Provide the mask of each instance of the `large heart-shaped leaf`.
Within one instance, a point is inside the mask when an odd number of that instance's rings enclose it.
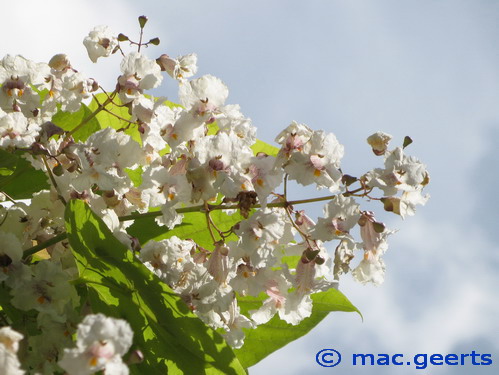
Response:
[[[30,199],[34,193],[44,189],[48,189],[50,186],[47,181],[47,177],[44,172],[36,169],[26,160],[20,156],[21,152],[14,154],[10,154],[0,149],[0,158],[2,161],[0,164],[3,164],[3,173],[0,173],[0,191],[7,193],[10,196],[15,199]]]
[[[128,320],[134,332],[134,344],[146,355],[143,363],[130,366],[133,374],[242,374],[246,373],[231,349],[218,333],[209,328],[188,309],[184,302],[141,263],[135,257],[126,247],[117,240],[99,217],[93,213],[83,201],[70,201],[66,209],[66,226],[69,241],[78,264],[81,282],[88,286],[88,297],[93,311]]]
[[[257,363],[275,351],[306,334],[324,319],[329,313],[334,311],[355,312],[360,313],[358,309],[337,289],[331,289],[325,292],[320,292],[312,295],[313,305],[312,313],[310,317],[304,319],[299,325],[293,326],[280,319],[277,314],[267,323],[259,326],[255,329],[245,329],[246,337],[244,345],[239,349],[235,350],[237,356],[239,360],[244,367],[249,367]],[[246,313],[250,310],[256,310],[261,306],[262,301],[268,297],[266,295],[258,297],[238,297],[238,302],[242,313]]]

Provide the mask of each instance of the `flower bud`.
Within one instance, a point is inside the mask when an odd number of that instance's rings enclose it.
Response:
[[[154,38],[150,40],[149,40],[148,44],[156,45],[156,46],[160,44],[160,39],[156,37],[157,38]]]
[[[384,206],[385,211],[392,212],[400,215],[400,198],[392,197],[385,197],[381,198],[381,202],[385,205]]]
[[[64,169],[62,165],[58,163],[52,170],[53,174],[57,176],[61,176],[64,172]]]
[[[309,248],[310,249],[305,250],[304,253],[305,258],[309,261],[313,261],[316,258],[320,251],[318,250],[313,250]]]
[[[341,180],[344,185],[349,186],[358,180],[358,178],[351,176],[347,174],[346,174],[344,175],[343,175]]]
[[[121,33],[120,33],[117,38],[119,42],[120,41],[121,42],[127,41],[130,39],[127,36]]]
[[[140,27],[140,28],[144,28],[148,20],[149,19],[145,16],[139,16],[138,19]]]
[[[169,74],[172,75],[174,70],[176,66],[176,61],[168,56],[167,54],[163,54],[157,59],[156,60],[157,64],[161,67],[161,71],[165,71]]]
[[[144,355],[141,351],[137,349],[132,352],[127,361],[127,364],[130,365],[142,363],[144,360]]]
[[[137,237],[130,237],[131,243],[131,249],[135,252],[140,252],[141,248],[140,242],[139,241]]]
[[[376,233],[383,233],[385,230],[385,224],[384,224],[380,222],[374,222],[373,225],[373,227]]]
[[[403,144],[403,148],[405,148],[410,145],[413,141],[409,136],[406,136],[404,139]]]

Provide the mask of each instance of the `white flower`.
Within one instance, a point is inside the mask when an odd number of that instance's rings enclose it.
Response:
[[[61,109],[64,111],[74,112],[80,109],[82,100],[90,97],[92,92],[96,90],[97,82],[92,79],[88,79],[79,72],[74,72],[69,74],[64,75],[63,80],[60,100],[61,104]]]
[[[363,211],[359,220],[360,232],[363,241],[364,257],[360,263],[352,272],[353,277],[358,281],[362,283],[372,282],[376,285],[380,285],[384,280],[385,266],[381,257],[386,251],[388,247],[387,240],[387,236],[393,233],[393,231],[387,230],[383,224],[375,221],[374,214],[369,211]]]
[[[0,148],[29,148],[34,142],[40,131],[40,127],[31,119],[26,118],[21,112],[16,112],[10,113],[0,117]]]
[[[312,300],[308,294],[293,292],[288,292],[290,285],[281,274],[276,274],[274,280],[269,280],[266,286],[266,293],[269,297],[258,310],[250,310],[251,318],[258,324],[266,324],[277,312],[281,319],[292,325],[297,325],[305,318],[311,315],[312,309]]]
[[[244,258],[250,260],[252,266],[258,268],[272,266],[277,260],[276,255],[276,249],[279,244],[286,244],[294,240],[294,238],[289,221],[275,211],[267,208],[258,210],[249,218],[240,222],[239,226],[235,233],[239,236],[238,244],[234,246],[231,254],[236,259]]]
[[[415,158],[410,156],[405,155],[402,148],[398,147],[386,155],[385,162],[385,169],[377,168],[367,173],[365,177],[368,186],[381,188],[386,196],[396,195],[398,191],[412,191],[422,189],[429,181],[429,175],[424,164]]]
[[[297,133],[288,135],[284,142],[279,155],[278,160],[284,163],[284,169],[288,174],[290,179],[293,179],[304,186],[315,183],[318,189],[326,187],[333,192],[338,190],[342,175],[339,169],[340,165],[340,161],[343,156],[344,150],[343,146],[339,144],[334,134],[331,133],[327,134],[321,131],[314,131],[308,140]],[[305,130],[302,125],[297,130]],[[309,132],[304,132],[307,137]]]
[[[159,65],[153,60],[151,60],[137,52],[133,52],[124,57],[121,64],[121,70],[123,74],[118,79],[118,83],[120,91],[119,94],[123,103],[128,103],[141,95],[144,90],[152,89],[160,85],[163,79]]]
[[[385,265],[381,257],[376,255],[371,252],[365,252],[364,257],[360,263],[352,272],[354,279],[364,284],[369,282],[375,285],[379,285],[383,283],[384,279],[385,269]]]
[[[378,131],[367,138],[367,143],[371,146],[374,153],[379,156],[379,155],[383,155],[386,151],[389,142],[392,138],[392,136],[383,132],[379,131]]]
[[[33,274],[31,278],[17,285],[12,289],[11,293],[13,297],[11,301],[16,308],[27,311],[33,309],[45,313],[50,314],[53,319],[59,321],[64,321],[66,318],[66,310],[75,306],[78,300],[77,293],[74,286],[68,282],[70,278],[67,273],[62,270],[60,265],[54,262],[47,260],[43,260],[31,267]]]
[[[38,88],[45,84],[45,78],[50,74],[50,69],[48,65],[44,63],[35,63],[21,56],[15,56],[7,55],[0,61],[0,86],[2,86],[0,90],[0,107],[6,112],[18,112],[22,111],[25,116],[30,117],[36,117],[38,108],[40,104],[39,95],[32,89],[32,85]]]
[[[255,324],[249,319],[245,316],[240,313],[240,309],[237,304],[237,300],[235,298],[232,302],[228,311],[222,314],[225,324],[224,328],[228,331],[223,336],[229,345],[234,348],[240,348],[244,343],[245,334],[241,328],[255,328]]]
[[[159,241],[148,241],[142,248],[139,257],[141,261],[159,277],[172,287],[174,287],[187,281],[189,271],[195,267],[191,254],[194,250],[196,246],[195,242],[191,240],[182,240],[173,235],[171,238]]]
[[[280,151],[280,155],[283,154],[288,157],[294,151],[301,151],[303,147],[309,140],[313,133],[312,129],[311,129],[306,125],[298,123],[294,120],[288,127],[279,133],[275,140],[278,143],[282,145],[282,147]]]
[[[79,324],[77,334],[76,348],[72,349],[65,349],[62,359],[58,362],[59,366],[72,375],[89,375],[99,371],[105,371],[106,375],[127,375],[129,372],[127,367],[122,361],[121,357],[128,352],[133,340],[133,333],[128,323],[124,320],[107,317],[101,314],[89,315]]]
[[[219,109],[225,102],[228,96],[228,88],[220,79],[210,75],[205,75],[180,86],[179,91],[179,96],[181,104],[188,109],[193,109],[198,115],[203,116],[207,113],[212,113]]]
[[[124,194],[128,189],[132,188],[132,183],[125,170],[127,168],[133,169],[140,161],[142,155],[140,145],[129,136],[121,132],[117,132],[111,127],[99,131],[90,136],[86,142],[86,145],[78,144],[76,152],[79,158],[81,173],[72,180],[72,184],[75,190],[80,191],[89,190],[94,183],[103,190],[114,190],[119,194]]]
[[[193,53],[175,58],[177,59],[172,58],[165,54],[161,55],[157,61],[163,71],[165,71],[173,78],[181,82],[197,73],[197,55]]]
[[[345,198],[343,195],[339,194],[325,206],[323,210],[325,218],[320,217],[313,233],[313,237],[324,241],[329,241],[336,238],[345,236],[357,223],[360,216],[359,206],[352,197]]]
[[[111,54],[118,45],[118,40],[113,34],[107,26],[100,25],[102,26],[96,26],[84,39],[83,43],[87,50],[90,60],[95,63],[99,57],[107,57]]]

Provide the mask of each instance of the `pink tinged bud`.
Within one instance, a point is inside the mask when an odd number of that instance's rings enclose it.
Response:
[[[298,227],[302,230],[304,230],[308,232],[309,229],[313,228],[315,224],[313,220],[311,218],[306,215],[304,210],[302,210],[295,213],[295,222]]]
[[[369,251],[376,252],[378,247],[382,241],[382,236],[381,234],[384,230],[384,225],[381,223],[377,223],[374,218],[374,213],[370,211],[363,211],[358,223],[360,227],[360,232],[364,245],[364,250]]]
[[[186,156],[182,155],[179,160],[176,161],[174,165],[170,168],[169,172],[172,176],[179,175],[183,175],[186,173],[187,169],[188,160]]]
[[[316,270],[315,269],[315,262],[313,261],[304,262],[304,256],[298,263],[296,270],[296,276],[295,281],[297,292],[302,293],[309,293],[313,289],[315,277]]]
[[[157,64],[161,67],[161,71],[166,71],[168,74],[173,75],[174,70],[176,66],[176,60],[175,60],[171,58],[166,54],[162,54],[158,59],[156,59]]]
[[[208,261],[206,266],[209,274],[213,276],[214,280],[221,284],[225,283],[229,272],[229,263],[227,257],[229,250],[223,242],[218,242]]]

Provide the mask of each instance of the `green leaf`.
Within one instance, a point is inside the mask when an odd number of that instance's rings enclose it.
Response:
[[[4,175],[0,174],[0,191],[5,192],[15,199],[27,199],[31,198],[33,194],[41,190],[50,188],[47,178],[44,172],[36,169],[26,160],[19,155],[21,154],[9,154],[9,160],[5,162],[10,165],[15,161],[15,168],[11,169],[12,173]],[[4,150],[0,154],[0,160],[4,161]]]
[[[126,168],[125,171],[134,185],[135,187],[139,187],[142,183],[142,178],[143,170],[142,166],[138,166],[140,167],[133,169]]]
[[[84,104],[81,104],[81,108],[75,112],[69,112],[59,111],[53,116],[51,121],[60,128],[66,131],[71,131],[92,115],[92,110]],[[101,129],[99,122],[94,116],[83,126],[73,134],[73,138],[77,141],[85,141],[92,134]]]
[[[312,313],[310,317],[304,319],[299,325],[293,326],[281,320],[277,314],[267,323],[259,326],[255,329],[244,329],[246,336],[244,345],[240,349],[234,350],[241,364],[245,367],[250,367],[257,363],[270,354],[306,334],[324,319],[329,313],[333,311],[356,312],[360,314],[359,310],[339,291],[335,289],[331,289],[325,292],[320,292],[312,295],[313,305]],[[238,303],[243,314],[247,314],[249,310],[257,310],[268,296],[263,295],[259,297],[238,297]]]
[[[255,143],[251,147],[252,150],[255,155],[259,153],[260,152],[264,153],[268,155],[275,156],[278,154],[279,150],[280,149],[267,143],[257,139]]]
[[[81,281],[88,286],[88,296],[93,311],[127,320],[134,331],[134,345],[143,352],[146,359],[140,364],[130,366],[132,374],[230,374],[247,374],[230,348],[220,335],[208,327],[189,310],[183,301],[142,264],[134,256],[123,244],[117,240],[99,217],[93,213],[83,201],[70,201],[66,208],[66,228],[71,246],[77,262]]]
[[[145,244],[148,240],[153,240],[157,241],[175,236],[184,239],[192,239],[201,246],[208,249],[213,249],[213,241],[207,226],[205,213],[192,212],[190,213],[185,213],[182,223],[171,230],[164,226],[160,226],[156,223],[154,218],[148,217],[136,219],[134,223],[127,229],[128,234],[138,239],[141,244]],[[232,226],[243,219],[239,212],[229,215],[221,210],[216,210],[211,212],[211,218],[217,227],[223,231],[229,230]],[[236,235],[231,235],[227,240],[237,240]],[[215,233],[217,240],[220,239]]]
[[[5,151],[1,149],[0,150],[0,176],[8,176],[14,173],[17,163],[17,156]]]

